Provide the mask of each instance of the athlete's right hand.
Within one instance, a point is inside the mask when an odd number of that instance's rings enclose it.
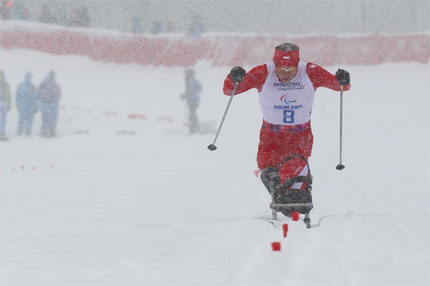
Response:
[[[238,66],[232,68],[230,73],[231,79],[232,81],[236,83],[240,83],[244,78],[246,74],[246,72],[242,67]]]

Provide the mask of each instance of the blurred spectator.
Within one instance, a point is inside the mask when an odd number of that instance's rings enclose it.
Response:
[[[59,19],[58,20],[58,24],[59,24],[63,26],[70,26],[69,20],[68,17],[68,12],[65,8],[61,7],[58,10]]]
[[[200,127],[199,126],[199,121],[197,115],[197,109],[200,103],[200,93],[202,89],[201,84],[197,81],[195,77],[195,73],[193,69],[187,69],[185,72],[185,93],[181,95],[181,98],[186,100],[187,106],[189,111],[189,115],[190,131],[192,133],[198,132]]]
[[[28,20],[30,15],[28,10],[19,0],[15,0],[17,1],[14,1],[14,5],[12,11],[12,18],[20,20]]]
[[[41,13],[39,17],[39,22],[51,24],[53,24],[57,22],[57,17],[56,17],[52,14],[48,5],[43,5],[42,8]]]
[[[34,116],[37,110],[37,91],[35,87],[31,82],[32,78],[32,74],[29,72],[27,72],[24,80],[18,87],[16,93],[16,101],[18,112],[18,125],[17,134],[21,135],[24,131],[26,135],[30,135],[32,128]]]
[[[174,32],[175,30],[175,25],[173,21],[168,21],[167,24],[167,30],[165,31],[170,32]]]
[[[162,21],[158,20],[157,20],[153,22],[152,33],[152,34],[157,35],[163,32]]]
[[[132,18],[132,30],[131,28],[132,33],[139,34],[145,33],[141,22],[141,18],[137,16]]]
[[[4,72],[0,70],[0,141],[6,141],[8,140],[6,136],[6,115],[9,110],[10,110],[11,104],[11,96],[10,87],[5,78]]]
[[[4,20],[12,19],[11,18],[11,12],[13,8],[14,4],[14,2],[9,0],[4,0],[0,2],[0,18]]]
[[[83,7],[76,9],[73,14],[71,19],[70,24],[71,26],[84,27],[89,27],[90,23],[90,18],[89,16],[87,7],[83,6]]]
[[[61,92],[59,87],[56,82],[55,75],[55,71],[50,71],[49,73],[42,83],[40,84],[38,92],[38,97],[39,109],[41,113],[42,120],[41,133],[42,136],[48,138],[55,136],[58,118],[59,100],[61,96]]]
[[[193,14],[192,20],[188,28],[187,35],[190,37],[195,38],[199,38],[201,35],[205,30],[205,28],[199,15],[195,14],[194,16]]]

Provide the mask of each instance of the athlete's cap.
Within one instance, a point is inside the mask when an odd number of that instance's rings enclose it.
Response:
[[[275,47],[275,51],[273,59],[275,66],[284,66],[286,67],[297,66],[300,59],[299,52],[299,48],[297,45],[290,43],[284,43]]]

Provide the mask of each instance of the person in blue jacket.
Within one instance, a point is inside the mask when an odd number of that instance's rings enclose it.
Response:
[[[55,137],[58,118],[59,101],[61,96],[61,92],[55,78],[55,72],[51,70],[47,76],[40,85],[38,91],[38,99],[39,109],[41,113],[42,120],[41,131],[41,136],[48,138]]]
[[[200,103],[200,94],[202,87],[195,77],[195,73],[193,69],[187,69],[185,73],[185,93],[181,95],[181,98],[186,100],[187,105],[189,110],[189,114],[190,132],[193,133],[198,132],[200,128],[198,119],[197,114],[197,109]]]
[[[4,72],[0,69],[0,141],[7,141],[8,139],[6,136],[6,115],[9,110],[10,110],[11,104],[11,94],[9,85],[5,78]]]
[[[18,111],[18,125],[17,134],[21,135],[24,131],[26,135],[30,135],[32,128],[34,116],[37,110],[37,91],[35,87],[31,82],[32,78],[32,74],[28,71],[23,82],[19,84],[16,93],[16,103]]]

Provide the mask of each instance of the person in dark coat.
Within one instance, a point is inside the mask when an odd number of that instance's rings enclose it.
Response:
[[[26,135],[30,135],[32,128],[34,116],[37,110],[37,91],[35,87],[31,82],[32,76],[31,72],[27,72],[24,80],[18,87],[16,93],[16,101],[18,112],[19,119],[18,120],[18,125],[17,134],[21,135],[24,131]]]
[[[41,113],[42,120],[41,133],[42,136],[48,138],[55,136],[58,118],[58,114],[59,102],[61,96],[61,92],[59,87],[56,82],[55,75],[55,71],[50,71],[48,75],[40,85],[38,91],[38,99],[39,109]]]

